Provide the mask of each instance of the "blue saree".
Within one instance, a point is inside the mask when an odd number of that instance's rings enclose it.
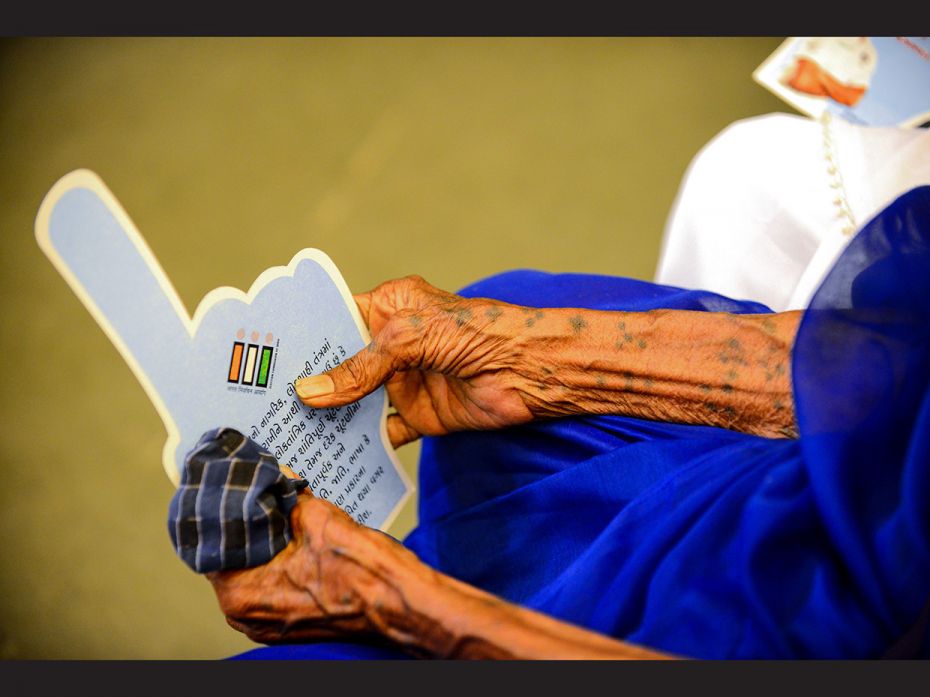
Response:
[[[860,658],[930,656],[930,237],[930,186],[900,196],[856,235],[819,288],[801,322],[791,361],[799,439],[768,439],[715,428],[654,422],[617,416],[567,418],[493,432],[468,432],[424,440],[419,470],[419,525],[404,541],[427,565],[517,603],[605,634],[656,649],[698,658]],[[741,313],[771,312],[757,303],[621,278],[514,270],[464,288],[462,296],[495,298],[527,306],[636,311],[660,308]],[[332,643],[257,648],[239,658],[401,658],[400,650]]]

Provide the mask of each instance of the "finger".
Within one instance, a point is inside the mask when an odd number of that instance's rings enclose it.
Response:
[[[308,505],[299,501],[298,504],[291,509],[289,516],[291,538],[301,544],[306,536],[303,523],[303,516],[302,505]]]
[[[248,572],[248,569],[227,569],[209,572],[203,574],[207,579],[215,588],[219,599],[222,604],[224,598],[220,595],[228,586],[234,585],[237,578]]]
[[[387,433],[392,446],[396,448],[419,439],[422,435],[408,424],[399,414],[390,414],[387,419]]]
[[[225,617],[225,618],[228,625],[235,630],[243,634],[247,634],[250,628],[245,624],[228,616]]]
[[[302,479],[287,465],[279,462],[279,468],[282,473],[289,478],[294,479]]]
[[[342,406],[356,401],[369,394],[385,383],[397,371],[422,362],[423,350],[422,333],[414,329],[423,320],[411,318],[413,311],[399,311],[369,345],[330,371],[298,380],[295,384],[298,398],[306,405],[316,408],[328,408]]]
[[[355,294],[353,297],[355,301],[363,320],[366,326],[370,328],[370,314],[372,299],[372,292]]]
[[[392,360],[380,350],[376,344],[371,344],[332,370],[319,375],[303,378],[295,383],[298,398],[306,405],[316,408],[326,408],[342,406],[356,401],[369,394],[383,384],[393,373]]]
[[[288,465],[279,462],[279,469],[286,477],[304,482],[306,481],[291,469]],[[297,496],[307,496],[314,497],[308,486],[304,485],[303,487],[297,490]]]

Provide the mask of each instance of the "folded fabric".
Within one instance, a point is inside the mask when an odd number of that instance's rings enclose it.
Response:
[[[169,505],[168,530],[177,554],[190,568],[199,573],[257,566],[268,562],[290,542],[289,514],[297,502],[297,492],[307,486],[307,481],[287,478],[280,470],[275,458],[255,442],[232,428],[219,428],[205,433],[186,458],[179,486]]]
[[[722,429],[610,416],[576,417],[541,421],[498,431],[472,431],[425,439],[419,466],[418,527],[403,543],[431,567],[518,604],[619,639],[684,656],[713,659],[930,657],[930,187],[920,187],[897,199],[861,230],[833,267],[805,312],[795,343],[791,366],[799,434],[798,439],[770,439]],[[637,311],[664,308],[698,311],[766,313],[766,307],[709,293],[610,277],[513,271],[481,281],[461,291],[466,296],[496,298],[519,305]],[[370,658],[373,648],[331,643],[255,649],[243,658]]]

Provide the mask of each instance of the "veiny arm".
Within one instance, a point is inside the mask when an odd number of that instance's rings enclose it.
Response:
[[[417,276],[389,282],[355,298],[374,336],[368,347],[330,372],[300,380],[296,386],[302,402],[313,407],[333,407],[353,402],[384,383],[397,413],[388,419],[388,433],[396,446],[425,435],[441,435],[456,430],[501,428],[541,418],[582,414],[618,414],[663,421],[718,426],[769,437],[794,437],[796,430],[790,371],[791,349],[802,313],[747,315],[671,310],[643,312],[611,312],[582,309],[529,308],[487,299],[467,299],[438,290]]]
[[[229,624],[261,643],[307,642],[328,639],[367,639],[396,646],[416,656],[440,658],[503,659],[657,659],[669,656],[613,639],[515,605],[429,568],[408,550],[387,535],[359,525],[333,505],[303,492],[291,516],[293,541],[269,563],[252,569],[208,573]]]

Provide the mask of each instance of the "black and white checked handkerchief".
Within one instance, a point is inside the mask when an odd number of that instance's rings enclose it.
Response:
[[[180,484],[169,506],[168,529],[177,554],[190,568],[199,573],[256,566],[269,562],[290,540],[289,514],[297,502],[297,492],[308,484],[304,480],[289,479],[280,470],[274,457],[251,439],[231,428],[220,428],[206,432],[186,458]]]

